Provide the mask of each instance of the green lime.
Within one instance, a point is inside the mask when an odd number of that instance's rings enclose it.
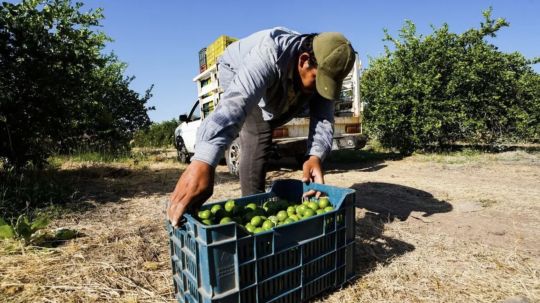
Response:
[[[288,216],[287,212],[282,210],[277,213],[277,217],[280,222],[281,222],[285,221],[288,217]]]
[[[287,208],[287,212],[289,215],[292,214],[296,213],[296,208],[293,206],[288,206]]]
[[[203,224],[208,225],[213,225],[213,224],[212,220],[208,219],[203,219],[202,222]]]
[[[304,218],[308,218],[315,215],[315,211],[310,208],[305,210],[302,217]]]
[[[254,211],[250,211],[246,212],[243,216],[243,218],[246,222],[250,222],[252,218],[256,215]]]
[[[232,212],[235,206],[235,201],[233,200],[228,200],[225,204],[225,206],[224,207],[227,212]]]
[[[203,210],[198,212],[198,217],[203,220],[208,219],[210,218],[212,214],[210,210]]]
[[[267,220],[262,224],[262,228],[266,230],[272,229],[275,225],[272,221],[268,220]]]
[[[254,229],[254,232],[255,234],[265,231],[263,228],[259,227],[258,227]]]
[[[290,218],[288,218],[282,223],[286,224],[290,224],[295,222],[295,220],[293,220],[293,219],[289,217]]]
[[[245,208],[248,209],[254,210],[257,209],[257,204],[255,203],[250,203],[246,205]]]
[[[220,221],[219,223],[221,224],[225,224],[234,221],[229,217],[223,217]]]
[[[261,225],[263,221],[261,217],[262,216],[255,216],[251,219],[250,223],[255,227],[257,227],[261,226]]]
[[[309,208],[315,211],[318,209],[319,209],[319,205],[315,202],[309,202],[308,205]]]
[[[321,209],[317,209],[316,212],[317,215],[324,214],[325,212],[325,210]]]
[[[216,204],[218,205],[213,205],[211,209],[211,213],[215,215],[217,215],[221,213],[222,211],[223,213],[223,209],[222,205]]]
[[[293,214],[289,216],[289,219],[291,219],[296,222],[297,221],[301,220],[300,219],[300,217],[298,215],[294,214]]]
[[[247,223],[245,226],[248,231],[248,232],[253,233],[255,229],[255,228],[251,223]]]
[[[328,206],[324,208],[324,209],[325,212],[329,212],[335,209],[334,208],[333,206]]]
[[[279,221],[277,217],[275,216],[269,216],[268,219],[269,220],[275,224],[277,224]]]
[[[318,203],[320,209],[324,209],[329,206],[330,206],[330,203],[328,197],[324,196],[325,197],[320,197]]]
[[[303,204],[296,207],[296,213],[301,216],[303,216],[304,212],[305,211],[307,207]]]

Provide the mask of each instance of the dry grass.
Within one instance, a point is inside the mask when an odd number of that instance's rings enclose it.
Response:
[[[14,302],[72,302],[119,301],[133,302],[144,301],[160,302],[167,301],[171,294],[169,279],[169,257],[166,245],[167,238],[154,203],[159,197],[152,197],[140,201],[137,206],[145,215],[128,213],[122,203],[100,208],[98,213],[93,210],[64,219],[63,224],[82,232],[85,236],[53,249],[45,249],[14,247],[4,249],[0,265],[2,277],[1,285],[4,295],[14,294],[4,299]]]
[[[498,302],[513,296],[524,296],[535,302],[540,299],[540,260],[520,251],[495,248],[476,242],[465,241],[451,236],[434,234],[427,237],[419,235],[403,224],[399,223],[386,228],[384,234],[378,237],[358,238],[358,272],[368,269],[356,282],[339,291],[321,299],[320,302],[473,302]],[[407,243],[397,239],[406,239]]]
[[[316,302],[497,302],[512,296],[524,296],[531,302],[540,302],[540,217],[538,179],[540,175],[539,154],[505,153],[493,160],[491,155],[478,155],[476,160],[437,161],[420,155],[398,161],[382,161],[375,163],[356,163],[343,168],[339,165],[329,170],[325,180],[331,185],[357,188],[358,193],[356,262],[358,278],[342,289],[321,295]],[[64,170],[75,170],[81,178],[81,198],[85,208],[73,208],[56,219],[52,227],[68,227],[79,231],[85,235],[55,248],[25,248],[13,242],[0,242],[0,302],[173,302],[169,254],[160,201],[167,198],[183,166],[167,160],[156,163],[146,163],[142,166],[126,163],[99,166],[77,163],[65,163]],[[239,183],[225,173],[219,173],[213,200],[239,196]],[[300,178],[300,172],[292,170],[271,171],[268,178]],[[401,205],[397,216],[373,208],[380,201],[390,209],[393,202]]]
[[[476,164],[499,163],[511,162],[518,163],[526,163],[538,161],[538,158],[535,153],[531,153],[520,150],[512,152],[496,153],[485,153],[475,150],[467,150],[457,152],[445,153],[426,153],[416,154],[414,158],[417,161],[423,161],[450,164],[469,164],[473,163]]]

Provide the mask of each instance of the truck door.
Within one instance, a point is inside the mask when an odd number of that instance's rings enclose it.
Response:
[[[195,144],[197,131],[201,123],[199,101],[197,100],[193,106],[188,117],[187,122],[183,125],[182,130],[182,136],[185,145],[189,153],[192,154],[194,153],[194,146]]]

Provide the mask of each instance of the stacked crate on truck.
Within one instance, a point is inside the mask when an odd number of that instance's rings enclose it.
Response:
[[[212,43],[207,47],[206,52],[207,66],[210,67],[216,64],[217,62],[217,58],[223,53],[227,46],[237,40],[238,39],[234,38],[224,35],[222,35],[219,37]]]
[[[197,83],[198,93],[198,97],[200,104],[202,119],[206,118],[214,109],[219,101],[219,93],[220,93],[217,75],[217,68],[216,63],[218,58],[225,50],[227,46],[238,39],[224,35],[222,35],[208,46],[199,52],[200,73],[193,81]],[[204,65],[201,64],[203,58],[204,57]],[[204,56],[202,54],[204,49]]]
[[[199,73],[200,73],[204,72],[207,68],[206,51],[206,47],[199,51]]]

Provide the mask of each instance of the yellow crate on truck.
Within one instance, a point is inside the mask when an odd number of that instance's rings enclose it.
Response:
[[[209,67],[217,63],[217,58],[223,53],[227,46],[238,40],[238,39],[224,35],[221,35],[212,43],[207,47],[206,52],[207,67]]]

